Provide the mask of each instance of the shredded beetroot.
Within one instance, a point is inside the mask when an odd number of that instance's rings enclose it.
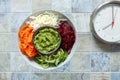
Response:
[[[66,21],[60,21],[60,22],[59,26],[61,26],[57,29],[60,34],[62,39],[61,48],[65,49],[66,50],[70,53],[71,50],[75,41],[75,33],[73,29],[70,24]]]

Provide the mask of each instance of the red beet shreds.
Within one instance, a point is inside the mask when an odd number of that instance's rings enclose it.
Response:
[[[73,29],[70,24],[66,21],[60,21],[60,22],[59,26],[61,26],[57,29],[60,34],[62,39],[61,48],[65,49],[66,50],[70,53],[71,50],[75,41],[75,33]]]

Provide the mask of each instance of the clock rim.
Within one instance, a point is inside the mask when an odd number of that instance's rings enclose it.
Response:
[[[101,4],[97,7],[95,9],[92,13],[92,15],[90,17],[90,28],[93,35],[99,40],[107,44],[113,44],[117,43],[118,44],[119,43],[120,45],[120,40],[116,41],[112,42],[114,41],[109,41],[105,40],[98,36],[98,35],[94,28],[94,19],[96,15],[99,11],[100,10],[105,6],[109,4],[116,4],[120,5],[120,0],[109,0],[111,1],[107,1]]]

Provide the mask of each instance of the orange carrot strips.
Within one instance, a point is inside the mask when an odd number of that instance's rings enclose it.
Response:
[[[29,24],[26,24],[22,25],[22,26],[19,31],[18,33],[19,41],[19,47],[22,53],[28,57],[28,58],[33,59],[37,54],[37,52],[34,47],[32,43],[33,30],[33,26],[32,28]]]

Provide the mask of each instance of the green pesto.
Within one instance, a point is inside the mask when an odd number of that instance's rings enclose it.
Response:
[[[47,27],[45,28],[44,28],[38,31],[38,32],[35,36],[33,40],[34,44],[38,51],[39,50],[41,52],[46,53],[54,50],[60,43],[60,37],[58,32],[52,28],[48,27]]]

